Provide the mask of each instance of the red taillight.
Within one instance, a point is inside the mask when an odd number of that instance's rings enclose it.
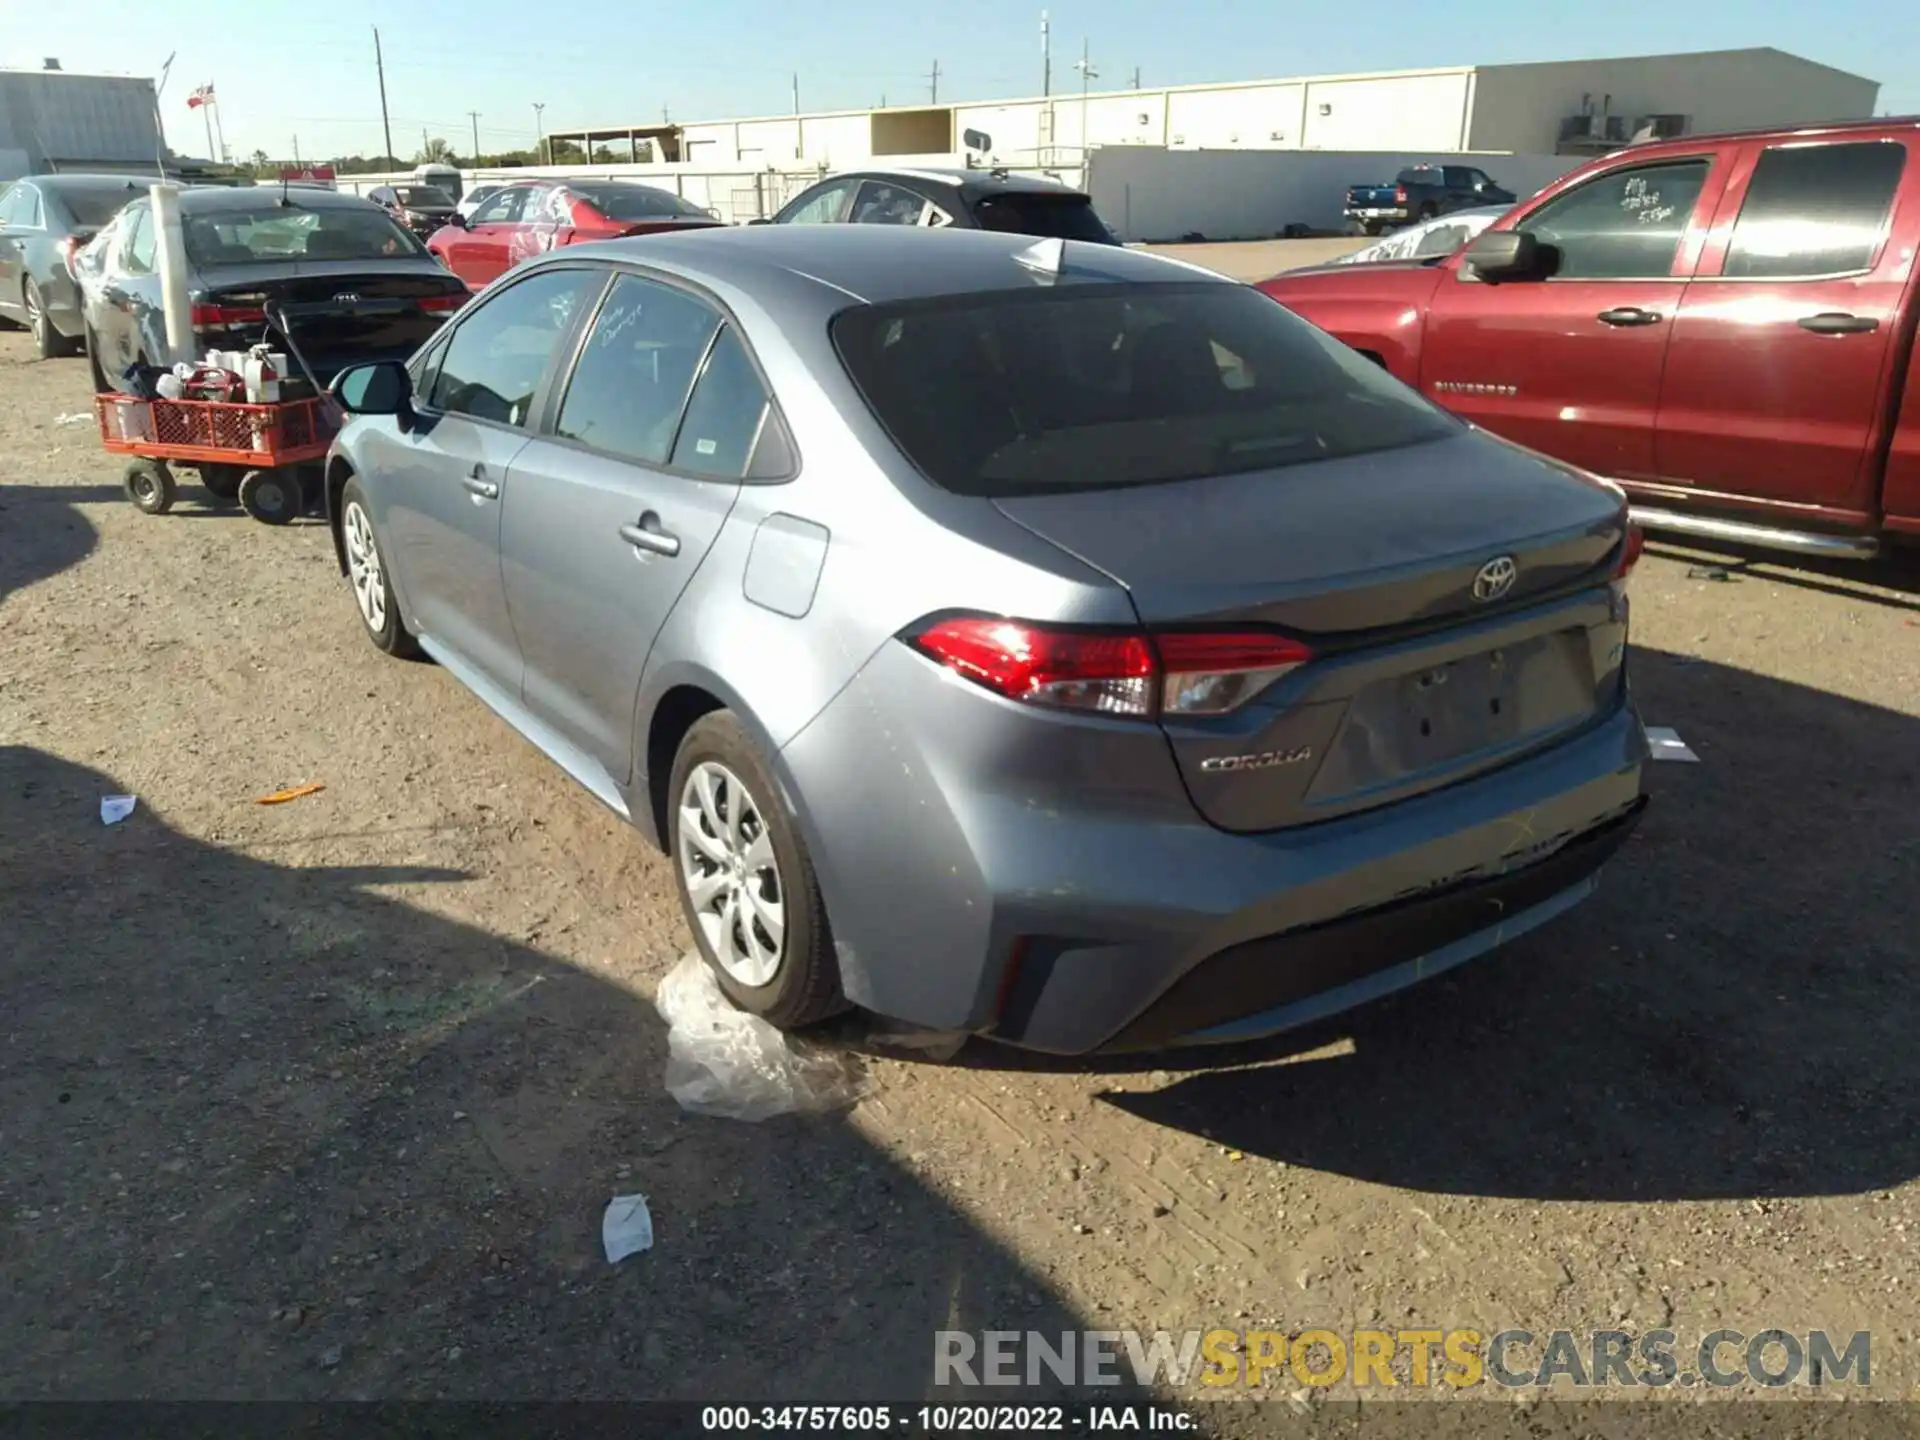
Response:
[[[1236,708],[1290,670],[1312,658],[1310,649],[1297,641],[1259,632],[1160,633],[1052,628],[1009,619],[964,617],[939,621],[912,637],[913,646],[970,680],[1008,698],[1051,707],[1129,716],[1224,714]]]
[[[1620,557],[1615,569],[1613,579],[1622,580],[1627,578],[1641,557],[1644,547],[1644,533],[1639,525],[1628,523]]]
[[[1407,192],[1404,186],[1396,187],[1394,199],[1397,204],[1406,204],[1408,197]]]
[[[266,318],[264,309],[260,307],[207,304],[195,304],[191,311],[191,324],[196,329],[217,329],[264,322]]]
[[[456,310],[465,304],[471,297],[470,293],[455,293],[422,297],[418,302],[420,308],[424,311],[435,313],[442,313]]]

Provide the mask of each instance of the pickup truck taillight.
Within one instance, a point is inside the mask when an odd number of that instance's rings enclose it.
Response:
[[[1405,204],[1408,198],[1405,186],[1397,186],[1395,190],[1394,199],[1396,204]]]

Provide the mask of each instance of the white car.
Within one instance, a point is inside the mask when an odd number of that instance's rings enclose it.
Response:
[[[483,202],[505,186],[505,182],[482,182],[467,189],[456,205],[456,210],[461,219],[470,221],[474,213]]]
[[[1400,230],[1330,262],[1340,264],[1360,264],[1394,260],[1435,258],[1449,255],[1509,211],[1512,206],[1493,206],[1458,210]]]

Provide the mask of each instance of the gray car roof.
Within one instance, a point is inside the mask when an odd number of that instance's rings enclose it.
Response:
[[[182,188],[179,201],[183,213],[197,213],[227,210],[258,210],[279,204],[284,197],[281,184],[269,182],[253,186],[215,186]],[[290,208],[309,210],[331,208],[380,208],[374,202],[354,194],[319,188],[304,188],[288,183],[284,192]],[[428,182],[402,182],[410,186]]]
[[[1020,288],[1036,283],[1034,272],[1016,260],[1023,253],[1050,242],[1034,236],[965,229],[839,225],[770,225],[714,228],[601,242],[554,253],[556,261],[593,252],[665,270],[702,285],[753,292],[807,281],[868,303],[880,304],[963,293]],[[1085,282],[1159,283],[1205,281],[1235,284],[1220,274],[1182,261],[1116,246],[1064,241],[1064,279]]]

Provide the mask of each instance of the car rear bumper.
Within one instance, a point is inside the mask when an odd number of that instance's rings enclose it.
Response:
[[[1240,1039],[1301,1024],[1489,950],[1578,901],[1639,814],[1646,741],[1629,697],[1552,746],[1489,773],[1371,811],[1289,830],[1236,835],[1205,824],[1186,795],[1160,731],[1137,723],[1055,719],[1000,700],[932,667],[902,646],[889,646],[779,757],[824,892],[848,998],[879,1013],[933,1028],[960,1029],[1059,1054]]]

